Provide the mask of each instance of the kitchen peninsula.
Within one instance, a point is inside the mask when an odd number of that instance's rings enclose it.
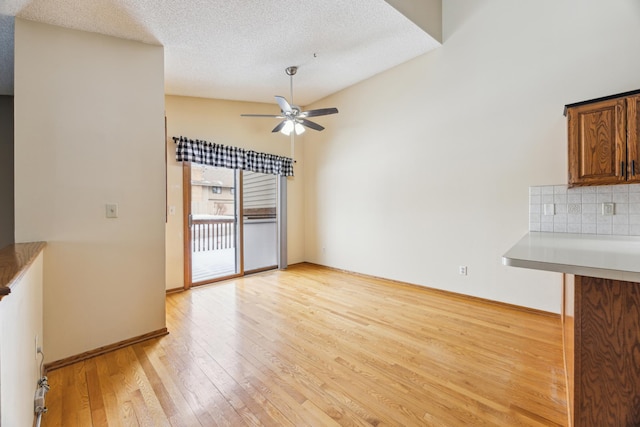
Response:
[[[578,427],[587,426],[640,426],[640,237],[584,234],[530,232],[503,256],[503,265],[565,273],[562,319],[567,387],[569,392],[568,409],[571,425]]]

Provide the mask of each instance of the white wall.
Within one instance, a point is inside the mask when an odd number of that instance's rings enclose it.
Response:
[[[171,137],[181,136],[283,156],[291,157],[290,139],[280,133],[270,133],[278,123],[277,119],[240,117],[241,113],[274,114],[280,111],[276,103],[268,104],[229,101],[177,96],[166,96],[167,133],[167,169],[168,206],[175,206],[175,215],[169,215],[166,230],[166,289],[172,289],[184,287],[183,270],[184,261],[183,252],[182,164],[175,161],[175,145]],[[304,134],[296,139],[294,177],[287,178],[288,224],[288,262],[291,264],[304,261],[304,204],[303,191],[304,173],[302,145]]]
[[[40,375],[40,355],[36,359],[35,346],[35,336],[39,338],[39,344],[42,345],[43,329],[43,253],[41,252],[18,281],[13,285],[11,293],[0,301],[0,418],[0,425],[7,426],[32,426],[34,418],[34,395]]]
[[[15,30],[15,188],[16,242],[48,241],[44,283],[45,354],[50,362],[165,328],[164,223],[165,217],[163,48],[115,38],[16,19]],[[119,219],[105,219],[105,203],[119,203]]]
[[[566,184],[567,148],[563,105],[569,103],[640,88],[640,55],[640,3],[635,0],[547,0],[536,2],[445,0],[443,6],[444,46],[308,107],[337,106],[341,114],[322,120],[328,130],[305,137],[306,259],[321,264],[554,312],[560,311],[560,275],[501,266],[501,255],[528,230],[528,185]],[[458,275],[458,265],[468,265],[469,276]]]
[[[423,0],[419,1],[411,0],[384,0],[399,11],[437,41],[442,43],[442,4],[443,0]]]

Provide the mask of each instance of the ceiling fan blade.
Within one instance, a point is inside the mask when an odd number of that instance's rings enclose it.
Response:
[[[337,114],[339,109],[335,108],[324,108],[322,109],[318,109],[306,111],[301,113],[299,117],[312,117],[328,115],[333,114]]]
[[[275,98],[283,113],[290,113],[293,111],[290,105],[283,96],[275,96]]]
[[[321,131],[325,129],[324,127],[314,122],[304,119],[299,119],[298,121],[303,125],[312,129],[319,131]]]
[[[274,133],[279,132],[285,125],[287,121],[288,120],[283,120],[271,131]]]
[[[259,117],[278,118],[284,118],[284,117],[280,115],[276,115],[258,114],[241,114],[241,117]]]

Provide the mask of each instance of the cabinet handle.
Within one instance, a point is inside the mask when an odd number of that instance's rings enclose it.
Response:
[[[635,171],[636,169],[635,164],[635,160],[632,160],[632,164],[631,171],[632,176],[635,176],[636,175]]]
[[[621,163],[621,176],[624,177],[625,177],[625,163],[623,160]]]

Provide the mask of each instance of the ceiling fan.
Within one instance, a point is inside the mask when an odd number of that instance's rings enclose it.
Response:
[[[297,73],[298,67],[294,66],[290,66],[285,69],[286,74],[290,76],[290,104],[283,96],[275,96],[276,101],[281,109],[281,113],[277,115],[251,114],[240,114],[244,117],[261,117],[278,118],[282,120],[271,132],[281,132],[286,135],[294,134],[299,135],[305,131],[305,127],[318,131],[324,130],[324,127],[308,119],[310,117],[315,117],[339,113],[337,108],[327,108],[302,111],[300,107],[293,104],[293,76]]]

